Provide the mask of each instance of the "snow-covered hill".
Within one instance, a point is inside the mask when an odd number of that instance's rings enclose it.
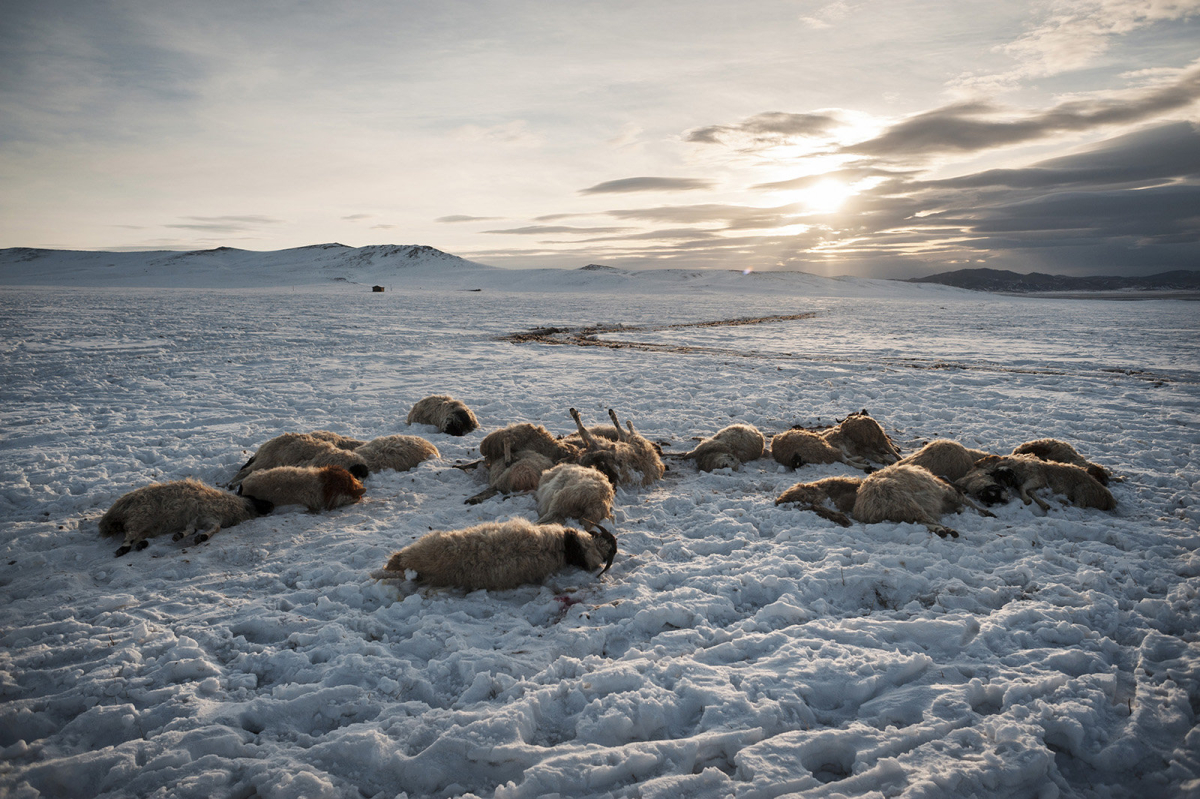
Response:
[[[334,243],[269,252],[258,252],[231,248],[186,252],[97,252],[15,248],[0,250],[0,285],[12,286],[282,289],[324,287],[332,290],[363,291],[376,284],[389,289],[426,289],[537,292],[578,292],[661,294],[718,292],[810,296],[934,297],[945,294],[960,294],[963,290],[934,284],[925,285],[850,277],[828,278],[802,272],[742,272],[734,270],[625,270],[595,265],[574,269],[503,269],[469,261],[423,245],[379,245],[356,248]]]

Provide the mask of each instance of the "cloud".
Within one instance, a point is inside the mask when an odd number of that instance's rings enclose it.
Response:
[[[183,218],[191,222],[168,224],[162,226],[169,228],[213,232],[242,232],[256,229],[265,225],[285,224],[283,220],[260,215],[227,215],[225,216],[188,216]]]
[[[369,219],[374,217],[375,214],[359,213],[357,214],[353,214],[341,217],[342,220],[347,221],[360,221]]]
[[[830,131],[841,123],[840,118],[831,113],[800,113],[766,112],[747,118],[735,126],[715,125],[693,129],[684,134],[684,141],[698,143],[722,143],[731,138],[749,137],[757,142],[770,141],[781,141],[796,137],[823,137],[829,135]]]
[[[625,227],[586,227],[552,226],[544,225],[540,226],[530,226],[515,228],[483,231],[484,233],[495,234],[519,235],[574,234],[588,234],[621,232],[630,229]]]
[[[633,177],[605,182],[580,190],[580,194],[623,193],[646,191],[685,191],[712,188],[714,184],[710,181],[697,179],[660,177]]]
[[[807,175],[787,180],[752,185],[751,189],[772,190],[783,190],[807,188],[828,180],[836,180],[846,183],[854,183],[871,177],[896,178],[901,178],[917,174],[913,171],[901,171],[869,166],[852,166],[823,173]]]
[[[1042,139],[1057,133],[1085,131],[1108,125],[1135,123],[1189,107],[1200,100],[1200,67],[1193,66],[1170,85],[1153,87],[1118,99],[1096,99],[1067,101],[1045,111],[1025,115],[982,101],[955,103],[910,117],[886,129],[880,136],[841,148],[844,153],[885,158],[917,158],[940,153],[970,153]]]
[[[392,224],[377,224],[372,226],[368,229],[392,229],[396,228],[396,225]]]
[[[437,218],[435,221],[441,223],[457,223],[481,221],[494,221],[503,217],[492,217],[461,215],[450,215]]]
[[[1020,63],[1016,69],[1000,75],[964,79],[965,84],[986,85],[1012,84],[1023,79],[1049,76],[1086,67],[1107,50],[1112,37],[1123,36],[1157,23],[1181,19],[1200,13],[1200,0],[1150,0],[1146,2],[1129,2],[1125,0],[1053,0],[1044,4],[1045,14],[1044,19],[1002,50]]]

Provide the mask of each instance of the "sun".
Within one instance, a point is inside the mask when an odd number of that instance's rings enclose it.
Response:
[[[794,196],[796,201],[804,204],[810,212],[818,214],[828,214],[837,212],[849,198],[857,193],[855,189],[838,180],[826,179],[815,183],[808,187],[795,191]]]

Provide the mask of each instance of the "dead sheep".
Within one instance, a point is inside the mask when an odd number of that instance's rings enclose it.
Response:
[[[577,426],[580,437],[586,447],[579,459],[579,464],[598,469],[615,485],[626,485],[636,483],[647,486],[664,476],[665,468],[654,444],[637,433],[631,421],[627,420],[628,432],[622,429],[615,411],[610,408],[609,413],[619,438],[615,440],[595,436],[584,426],[576,409],[571,408],[570,413]]]
[[[329,442],[340,449],[347,450],[354,450],[366,443],[365,441],[349,437],[327,430],[316,430],[309,433],[312,437]]]
[[[490,467],[494,463],[505,459],[506,447],[509,452],[509,460],[516,453],[527,451],[537,452],[555,463],[577,460],[582,451],[582,446],[557,438],[542,426],[529,423],[516,423],[488,434],[480,443],[479,448],[480,453]]]
[[[764,436],[754,426],[745,424],[735,424],[723,428],[711,437],[704,439],[691,451],[681,457],[696,460],[698,468],[702,471],[711,471],[722,468],[738,469],[742,463],[760,458],[764,452],[765,442]]]
[[[827,442],[854,457],[861,458],[885,465],[896,464],[901,458],[900,453],[882,427],[863,410],[852,414],[832,428],[821,433]]]
[[[849,517],[863,479],[859,477],[830,477],[807,483],[797,483],[786,490],[776,499],[775,504],[794,503],[801,504],[824,518],[847,527],[851,524]],[[831,503],[835,509],[827,508],[827,503]]]
[[[832,478],[807,484],[797,484],[781,494],[775,503],[802,502],[825,517],[843,524],[848,524],[830,512],[820,513],[825,499],[833,501],[843,515],[849,504],[849,515],[857,521],[868,524],[883,522],[916,523],[943,537],[959,537],[957,532],[941,524],[940,519],[944,513],[957,512],[967,505],[988,516],[993,515],[969,499],[954,485],[919,466],[894,464],[862,478]]]
[[[551,522],[564,522],[568,519],[578,519],[586,529],[591,529],[604,519],[612,518],[615,493],[611,482],[596,469],[573,464],[560,464],[543,473],[537,488],[536,498],[540,524]]]
[[[921,466],[935,475],[953,482],[960,479],[971,471],[976,461],[987,456],[987,452],[969,448],[957,442],[946,439],[939,439],[930,442],[916,452],[900,460],[898,464]]]
[[[801,429],[793,429],[773,436],[771,443],[772,458],[783,465],[794,469],[806,464],[823,464],[839,462],[867,471],[872,471],[871,461],[888,466],[900,460],[900,454],[880,425],[863,410],[850,415],[833,427],[817,432]]]
[[[554,467],[554,463],[541,453],[529,450],[522,450],[504,460],[496,461],[489,469],[489,487],[498,493],[516,493],[536,490],[544,473]]]
[[[417,436],[405,435],[390,435],[376,438],[357,447],[354,452],[363,458],[371,473],[384,470],[407,471],[414,468],[425,460],[441,457],[435,445]]]
[[[1031,455],[992,456],[979,460],[970,472],[958,481],[959,487],[988,504],[1007,501],[1007,489],[1014,489],[1026,505],[1035,502],[1046,512],[1051,506],[1034,492],[1047,487],[1052,493],[1066,497],[1068,502],[1079,507],[1113,511],[1117,503],[1110,491],[1084,469],[1075,465],[1042,460]]]
[[[383,570],[372,574],[376,579],[402,579],[408,570],[417,572],[417,580],[433,586],[459,587],[470,590],[484,589],[494,591],[511,589],[526,583],[536,583],[569,565],[589,571],[601,569],[598,576],[604,574],[611,566],[617,551],[616,538],[608,531],[586,532],[556,524],[536,525],[524,519],[515,518],[504,522],[489,522],[464,529],[431,532],[393,554]]]
[[[448,395],[433,395],[425,398],[417,402],[410,411],[407,417],[407,424],[424,424],[436,427],[440,432],[454,436],[462,436],[479,428],[478,420],[468,407],[460,401]]]
[[[303,505],[311,512],[330,510],[359,501],[365,492],[363,484],[347,470],[336,466],[314,467],[299,467],[283,466],[253,472],[240,484],[239,493],[244,497],[267,501],[276,506],[291,505]]]
[[[238,485],[250,474],[255,471],[283,466],[338,466],[346,469],[358,479],[368,477],[369,469],[364,458],[355,452],[342,449],[327,441],[303,433],[286,433],[269,440],[247,461],[230,482],[231,487]]]
[[[1019,444],[1013,451],[1012,455],[1031,455],[1042,460],[1070,464],[1082,468],[1105,487],[1109,484],[1111,476],[1108,470],[1083,458],[1072,445],[1062,441],[1050,438],[1045,438]]]
[[[196,532],[194,543],[200,543],[212,537],[223,527],[229,527],[271,512],[274,506],[268,501],[243,497],[211,487],[191,478],[185,480],[148,485],[121,496],[99,521],[99,530],[102,536],[124,535],[123,545],[114,554],[119,558],[134,549],[141,550],[148,546],[148,538],[172,532],[175,541]]]
[[[833,446],[820,434],[800,429],[793,429],[778,434],[772,437],[770,444],[771,455],[776,462],[793,469],[797,469],[807,464],[824,464],[840,462],[868,472],[872,467],[869,462],[849,455],[841,449]]]

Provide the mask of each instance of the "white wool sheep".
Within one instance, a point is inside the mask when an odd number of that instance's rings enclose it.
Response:
[[[987,456],[987,452],[969,448],[957,442],[946,439],[938,439],[927,444],[916,452],[901,459],[898,464],[921,466],[935,475],[954,482],[966,475],[973,467],[976,461]]]
[[[738,469],[741,464],[761,457],[765,447],[765,438],[758,429],[749,424],[734,424],[723,428],[711,437],[704,439],[691,451],[681,457],[696,460],[698,468],[702,471],[711,471],[722,468]]]
[[[1013,451],[1012,455],[1031,455],[1045,461],[1049,461],[1074,465],[1084,469],[1089,474],[1104,486],[1109,484],[1111,476],[1108,470],[1101,466],[1085,459],[1068,443],[1050,438],[1044,438],[1019,444]]]
[[[377,579],[402,579],[409,570],[416,572],[419,581],[436,586],[454,586],[472,590],[507,590],[526,583],[534,583],[569,565],[590,571],[602,568],[601,575],[611,566],[617,550],[616,538],[606,531],[586,532],[556,524],[536,525],[524,519],[515,518],[504,522],[489,522],[464,529],[431,532],[393,554],[383,570],[372,574]]]
[[[133,549],[142,550],[148,545],[147,538],[171,532],[175,541],[196,532],[194,543],[200,543],[212,537],[223,527],[229,527],[270,512],[273,508],[270,502],[241,497],[209,486],[191,478],[183,480],[145,486],[121,496],[98,522],[99,530],[103,536],[123,536],[123,545],[114,553],[119,558]]]
[[[959,533],[939,523],[941,515],[969,506],[988,516],[993,515],[974,503],[952,484],[919,466],[895,464],[875,472],[864,478],[830,478],[812,483],[796,484],[780,495],[775,504],[794,502],[803,503],[826,518],[848,525],[849,521],[844,515],[848,511],[850,516],[863,523],[876,523],[884,521],[919,523],[943,537],[957,537]],[[839,512],[835,514],[822,506],[826,500],[834,502]]]
[[[405,435],[390,435],[376,438],[359,446],[354,450],[357,455],[361,456],[372,473],[384,470],[407,471],[414,468],[427,459],[441,457],[438,449],[431,443],[417,436]]]
[[[596,469],[573,464],[560,464],[543,473],[537,488],[538,523],[563,522],[569,519],[578,519],[587,530],[597,525],[602,519],[612,518],[615,493],[609,480]]]

